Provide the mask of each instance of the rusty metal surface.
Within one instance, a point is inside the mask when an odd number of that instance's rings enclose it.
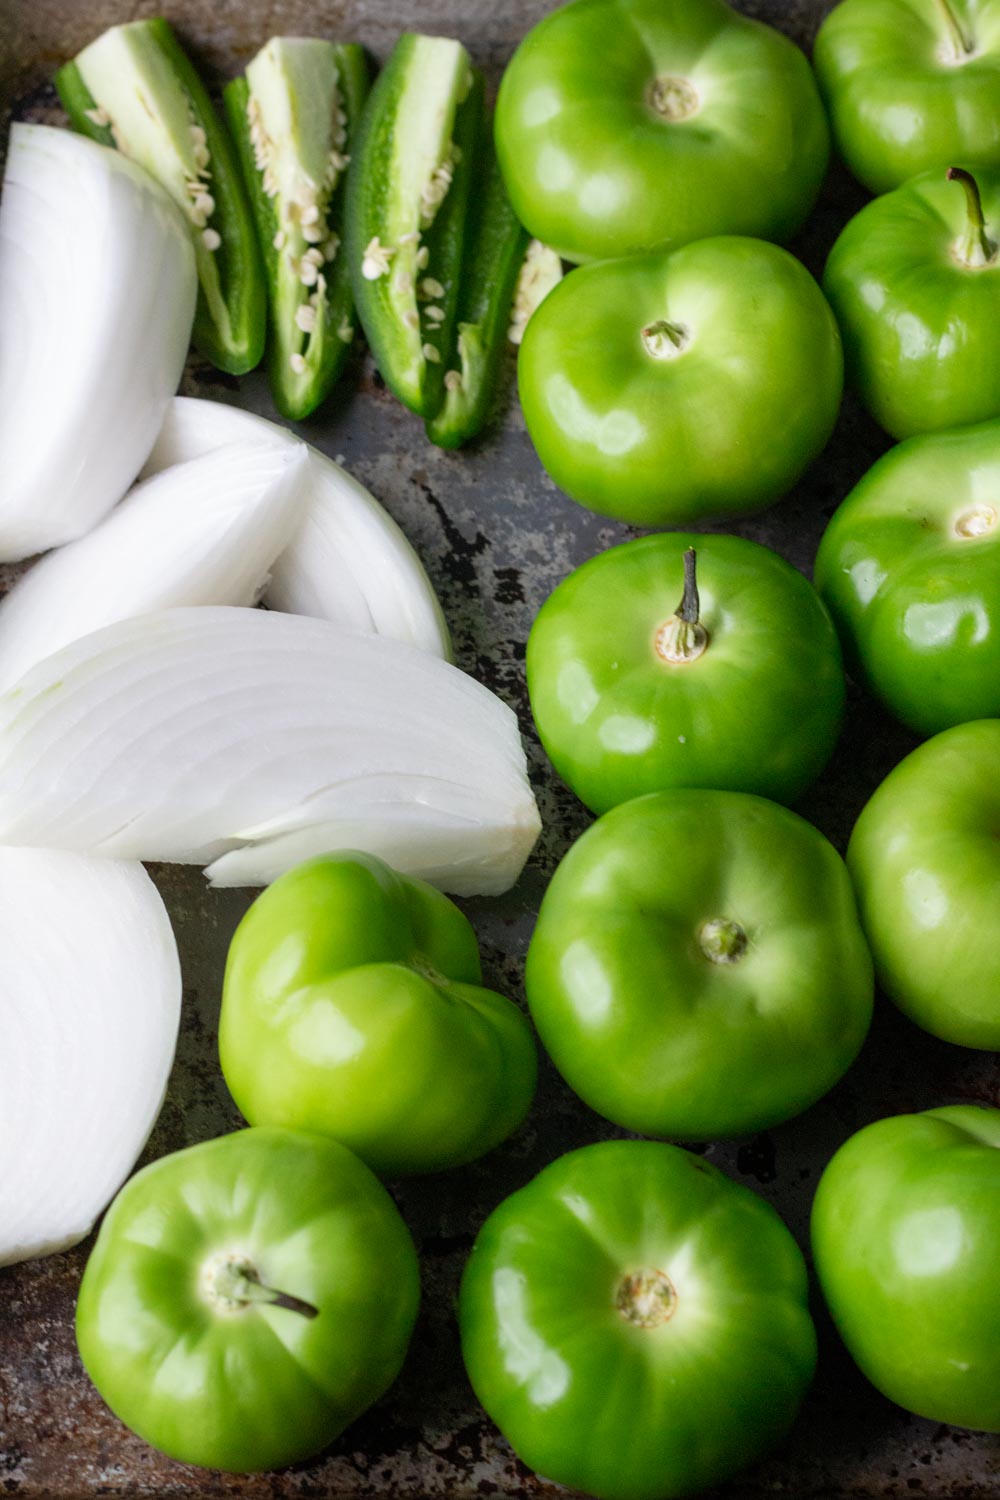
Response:
[[[479,1409],[463,1375],[453,1312],[458,1277],[477,1227],[496,1202],[562,1151],[616,1133],[577,1101],[545,1064],[538,1099],[526,1127],[491,1157],[457,1173],[393,1184],[397,1201],[420,1246],[425,1290],[423,1311],[402,1378],[384,1400],[319,1459],[276,1475],[240,1479],[185,1467],[161,1458],[115,1420],[90,1386],[76,1356],[72,1323],[75,1292],[90,1243],[47,1260],[0,1271],[0,1492],[29,1500],[58,1495],[400,1496],[536,1496],[565,1494],[526,1471]],[[631,532],[574,507],[541,472],[513,399],[486,438],[462,455],[443,454],[425,442],[422,426],[383,390],[369,358],[304,435],[346,464],[387,506],[422,553],[453,628],[459,663],[498,691],[520,714],[546,828],[519,888],[502,900],[465,902],[482,940],[487,982],[521,999],[524,952],[545,881],[588,817],[550,771],[531,733],[523,675],[524,642],[536,608],[571,567]],[[109,23],[166,10],[208,70],[234,73],[268,35],[281,31],[357,39],[383,59],[401,29],[460,35],[494,81],[521,34],[551,5],[547,0],[169,0],[162,5],[115,0],[0,0],[0,68],[17,113],[59,119],[47,82],[54,68]],[[977,1500],[1000,1496],[1000,1441],[912,1419],[875,1394],[854,1369],[817,1306],[822,1345],[818,1378],[790,1441],[757,1469],[716,1493],[731,1499],[925,1495]],[[887,1113],[965,1099],[1000,1104],[1000,1073],[995,1056],[969,1053],[925,1037],[882,1001],[868,1046],[846,1079],[806,1116],[750,1141],[704,1148],[713,1161],[774,1203],[805,1248],[807,1215],[818,1173],[842,1139],[863,1123]],[[197,871],[164,867],[153,871],[175,924],[185,976],[184,1023],[166,1104],[145,1159],[232,1129],[240,1123],[218,1069],[215,1040],[222,969],[228,940],[250,897],[243,892],[209,892]],[[788,498],[767,515],[732,529],[772,546],[808,574],[819,536],[835,505],[888,442],[849,401],[829,448]],[[914,741],[855,692],[842,741],[828,771],[800,808],[842,848],[863,801]],[[837,168],[797,251],[816,272],[840,225],[863,199]],[[184,390],[274,415],[262,377],[232,379],[192,366]],[[823,0],[765,0],[744,7],[808,45],[826,5]]]

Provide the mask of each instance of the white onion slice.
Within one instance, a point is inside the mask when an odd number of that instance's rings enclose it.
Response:
[[[350,629],[387,636],[451,660],[451,642],[440,604],[419,558],[394,520],[360,483],[320,451],[309,446],[310,466],[306,477],[307,503],[301,528],[275,566],[264,598],[269,608],[327,619]],[[215,402],[178,397],[170,405],[160,434],[143,471],[148,475],[231,442],[295,441],[289,430],[248,412]]]
[[[3,1063],[0,1072],[0,1266],[66,1249],[84,1237],[134,1165],[159,1114],[174,1055],[181,1007],[181,975],[169,919],[154,885],[140,865],[48,850],[0,848],[0,951],[3,955],[0,1012]]]
[[[215,884],[261,884],[307,856],[336,848],[359,847],[457,894],[494,894],[513,885],[538,835],[539,822],[514,713],[487,689],[437,657],[383,637],[347,632],[329,622],[249,609],[195,608],[164,611],[115,624],[78,640],[31,669],[0,701],[0,842],[72,849],[117,857],[205,864]]]
[[[0,216],[0,560],[15,560],[84,535],[124,495],[150,450],[183,369],[196,302],[197,284],[193,251],[179,210],[152,179],[117,152],[66,131],[17,123],[11,129]]]
[[[103,522],[81,539],[46,555],[17,583],[0,604],[0,691],[12,685],[27,669],[65,644],[114,621],[163,608],[207,604],[251,605],[257,601],[275,559],[301,521],[304,498],[301,476],[307,462],[305,445],[295,442],[280,447],[272,443],[230,446],[172,468],[136,486]]]

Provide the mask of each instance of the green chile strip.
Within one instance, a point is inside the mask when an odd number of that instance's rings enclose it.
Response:
[[[189,113],[192,128],[200,129],[211,175],[204,182],[205,195],[212,202],[209,216],[189,225],[196,256],[200,288],[193,333],[194,344],[216,367],[236,375],[253,369],[262,357],[266,332],[266,289],[253,223],[233,145],[210,100],[202,82],[167,21],[161,17],[130,23],[105,33],[92,47],[104,42],[119,30],[135,38],[135,56],[157,59],[163,75],[171,78],[171,89]],[[93,95],[76,60],[63,66],[54,76],[57,91],[74,129],[101,144],[123,149],[107,109]],[[176,184],[164,181],[163,185],[178,202]],[[151,116],[151,106],[140,89],[138,96]],[[183,212],[190,213],[190,202],[180,203]],[[155,167],[142,163],[156,177]]]
[[[429,438],[440,447],[455,449],[475,435],[485,423],[497,386],[500,362],[505,348],[513,296],[529,238],[513,212],[494,152],[490,120],[484,114],[473,175],[477,183],[486,184],[470,204],[456,310],[457,332],[444,359],[444,401],[438,413],[425,424]]]
[[[275,240],[281,233],[275,199],[266,194],[255,154],[248,114],[250,90],[246,77],[237,78],[224,87],[224,101],[254,216],[258,240],[268,280],[270,334],[268,361],[271,388],[278,411],[289,420],[303,420],[322,404],[341,376],[349,356],[357,325],[348,259],[341,242],[347,171],[341,171],[325,211],[326,228],[334,243],[333,255],[320,266],[324,285],[313,330],[307,334],[296,319],[301,307],[310,305],[308,288],[299,286]],[[346,44],[334,47],[340,105],[346,115],[345,153],[349,155],[369,87],[368,66],[361,46]]]

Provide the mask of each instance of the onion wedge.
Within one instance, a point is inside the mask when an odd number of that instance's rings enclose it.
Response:
[[[12,685],[30,667],[64,645],[109,623],[162,608],[207,604],[251,605],[258,600],[272,564],[300,523],[304,500],[302,477],[307,461],[305,444],[234,444],[170,469],[138,485],[115,510],[88,535],[43,557],[0,602],[0,691]]]
[[[0,949],[3,953],[3,981],[0,987],[0,1032],[3,1038],[3,1070],[0,1088],[0,1266],[66,1249],[84,1237],[134,1165],[159,1114],[174,1054],[181,1008],[181,978],[175,942],[164,906],[151,880],[139,865],[54,851],[0,848]]]
[[[393,640],[345,631],[325,621],[245,608],[171,609],[114,624],[74,642],[30,670],[0,701],[0,842],[70,849],[115,857],[203,864],[214,885],[261,885],[312,854],[355,847],[455,894],[496,894],[512,886],[536,840],[540,825],[514,713],[488,690],[442,660]]]
[[[406,642],[447,660],[452,660],[451,642],[440,604],[420,560],[394,520],[361,484],[320,451],[307,445],[310,463],[304,477],[306,501],[302,525],[274,567],[264,600],[271,609],[330,620],[351,629]],[[179,397],[170,404],[160,433],[142,473],[148,475],[234,442],[269,442],[285,444],[296,440],[287,429],[247,412],[215,402]]]
[[[113,151],[63,130],[16,123],[11,129],[0,219],[0,388],[0,560],[16,560],[83,535],[121,499],[148,454],[180,378],[189,342],[197,291],[193,250],[178,208],[142,170]]]

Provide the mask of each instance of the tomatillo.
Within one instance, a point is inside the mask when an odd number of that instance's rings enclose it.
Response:
[[[496,114],[497,149],[514,208],[531,233],[572,261],[615,257],[722,233],[739,233],[785,240],[801,226],[815,201],[827,164],[830,132],[808,60],[785,36],[716,0],[574,0],[540,21],[520,44],[502,79]]]
[[[81,1283],[76,1322],[79,1349],[86,1370],[111,1410],[137,1434],[175,1460],[238,1473],[272,1469],[306,1458],[328,1445],[391,1385],[403,1363],[419,1302],[419,1270],[412,1240],[390,1197],[369,1170],[348,1150],[331,1140],[280,1129],[250,1129],[188,1148],[152,1163],[125,1185],[104,1219]]]
[[[761,798],[707,790],[677,790],[631,800],[601,818],[569,849],[546,892],[528,954],[526,984],[531,1011],[543,1043],[564,1079],[589,1106],[615,1123],[643,1134],[693,1140],[745,1135],[769,1128],[806,1109],[830,1089],[854,1060],[867,1034],[873,1003],[872,965],[846,868],[831,844],[801,817]]]
[[[839,409],[843,372],[841,342],[833,314],[809,272],[786,251],[760,240],[719,236],[675,249],[575,269],[546,297],[528,323],[518,362],[519,389],[527,428],[545,468],[570,497],[608,516],[645,526],[670,526],[758,511],[787,491],[829,439]]]
[[[1000,415],[1000,347],[994,333],[1000,316],[1000,168],[974,175],[961,168],[925,174],[867,205],[849,222],[832,247],[822,283],[840,323],[849,378],[870,413],[893,437],[975,423]]]
[[[850,840],[846,859],[857,891],[862,921],[873,953],[879,984],[899,1008],[922,1028],[945,1041],[987,1050],[1000,1050],[1000,952],[997,941],[997,900],[1000,886],[1000,720],[989,719],[956,726],[927,741],[905,758],[879,786],[861,813]]]
[[[533,1098],[538,1063],[530,1025],[516,1004],[483,987],[477,940],[469,921],[448,898],[419,879],[399,875],[374,856],[346,851],[315,859],[284,874],[255,900],[234,935],[226,967],[220,1023],[220,1055],[226,1082],[245,1117],[254,1125],[284,1125],[340,1139],[382,1175],[435,1171],[468,1162],[494,1148],[523,1121]]]
[[[813,1374],[816,1351],[803,1258],[787,1228],[769,1205],[702,1159],[671,1145],[615,1140],[589,1146],[559,1158],[491,1213],[476,1240],[461,1283],[459,1314],[463,1356],[475,1394],[524,1462],[549,1479],[606,1500],[668,1500],[717,1483],[762,1456],[790,1427]]]
[[[815,42],[814,63],[830,114],[837,146],[850,169],[873,193],[884,193],[925,170],[945,167],[953,160],[1000,163],[1000,112],[996,106],[1000,84],[1000,4],[993,0],[852,0],[844,0],[826,17]]]
[[[820,544],[814,579],[835,620],[852,670],[907,726],[924,735],[973,719],[1000,715],[1000,420],[954,431],[911,438],[880,459],[837,509]]]
[[[672,534],[642,538],[611,549],[586,562],[559,585],[538,613],[527,644],[527,677],[532,710],[542,743],[560,776],[597,813],[643,793],[681,785],[755,792],[781,802],[793,802],[819,775],[836,744],[846,695],[840,653],[833,624],[815,590],[793,567],[767,548],[737,537]]]
[[[966,1105],[883,1119],[857,1132],[836,1153],[820,1180],[812,1212],[812,1239],[817,1275],[831,1314],[852,1357],[880,1392],[906,1409],[934,1421],[1000,1433],[1000,1299],[997,1294],[997,1267],[1000,1262],[1000,1110]]]

